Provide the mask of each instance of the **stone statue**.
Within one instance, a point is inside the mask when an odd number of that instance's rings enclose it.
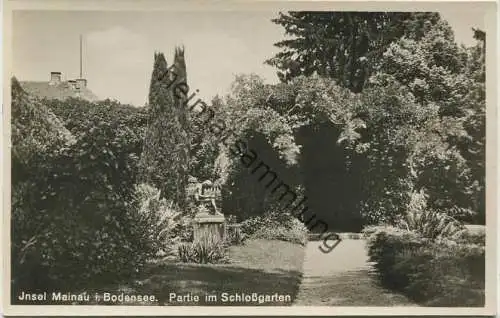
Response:
[[[192,177],[189,180],[190,186],[190,190],[195,200],[199,206],[199,211],[206,211],[210,214],[215,215],[222,215],[218,208],[216,204],[216,200],[220,195],[220,188],[209,180],[205,180],[204,182],[198,182],[196,178]]]

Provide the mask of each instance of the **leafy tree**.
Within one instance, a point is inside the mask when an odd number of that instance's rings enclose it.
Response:
[[[190,121],[191,142],[190,169],[190,175],[194,176],[200,180],[214,180],[220,177],[221,172],[217,172],[217,159],[221,149],[220,140],[210,129],[206,122],[208,116],[195,114],[191,116]],[[210,107],[214,112],[216,119],[224,120],[223,105],[224,101],[221,97],[215,96],[212,100]]]
[[[483,215],[484,197],[484,44],[484,32],[476,29],[475,33],[481,44],[473,48],[458,47],[450,27],[437,13],[350,13],[292,12],[280,16],[275,22],[284,26],[288,35],[295,37],[276,44],[284,50],[267,62],[278,67],[282,84],[265,85],[261,79],[253,75],[237,77],[222,111],[229,126],[248,141],[248,145],[258,153],[285,181],[296,189],[301,189],[310,198],[310,209],[333,226],[352,226],[345,219],[359,220],[358,210],[367,222],[395,221],[408,210],[412,194],[425,189],[427,207],[469,221],[472,215]],[[221,150],[231,161],[227,186],[232,208],[250,215],[274,208],[267,203],[271,200],[259,184],[247,182],[252,177],[239,162],[239,158]]]
[[[448,209],[450,213],[470,221],[471,215],[484,215],[484,208],[480,207],[484,199],[481,194],[481,186],[484,181],[484,112],[485,108],[484,97],[484,77],[480,74],[485,70],[481,66],[482,44],[478,44],[475,48],[458,47],[454,41],[451,31],[440,23],[433,27],[429,27],[426,33],[419,41],[403,38],[390,45],[380,61],[376,72],[370,79],[370,85],[374,90],[373,95],[380,94],[384,87],[404,87],[418,105],[414,111],[433,111],[437,113],[423,121],[414,122],[421,130],[419,139],[415,140],[414,151],[420,152],[411,156],[412,160],[417,160],[419,167],[418,187],[426,187],[431,193],[429,206],[433,208]]]
[[[405,213],[413,192],[427,188],[429,207],[463,219],[475,209],[471,201],[471,170],[452,138],[468,136],[463,125],[463,110],[453,112],[454,117],[444,116],[441,108],[459,104],[464,95],[442,101],[430,94],[421,96],[414,86],[402,84],[399,80],[376,81],[390,75],[382,71],[393,68],[381,68],[373,77],[372,83],[360,94],[355,94],[328,79],[317,76],[297,77],[286,84],[265,85],[258,78],[251,76],[237,78],[227,102],[229,124],[248,140],[248,145],[290,185],[299,188],[304,187],[312,211],[332,227],[351,228],[359,221],[360,210],[366,222],[393,221]],[[233,200],[240,201],[231,206],[246,210],[246,215],[259,214],[272,207],[266,203],[273,200],[262,188],[262,184],[247,182],[253,177],[243,167],[237,165],[239,158],[234,156],[230,179]],[[447,71],[448,83],[456,83],[464,74]],[[394,74],[402,74],[408,61],[401,58]],[[417,45],[417,51],[429,57],[425,41]],[[443,93],[453,97],[453,88],[444,87]],[[437,81],[431,81],[428,90],[432,91]],[[390,65],[383,59],[380,65]],[[400,39],[403,44],[412,40]],[[385,54],[387,59],[394,55]]]
[[[283,26],[289,38],[274,44],[283,50],[267,61],[268,64],[275,66],[279,69],[278,75],[282,81],[288,82],[291,78],[301,75],[309,76],[314,73],[318,75],[335,79],[339,84],[359,93],[363,88],[366,80],[370,75],[374,66],[390,43],[404,36],[418,41],[426,32],[425,27],[426,23],[433,25],[441,21],[438,13],[370,12],[300,12],[280,13],[279,17],[271,21]]]
[[[386,85],[386,83],[394,82],[408,87],[420,104],[435,103],[439,104],[441,116],[463,117],[465,113],[461,103],[467,91],[468,81],[464,72],[466,52],[455,43],[453,34],[447,23],[441,20],[434,25],[425,22],[424,28],[425,32],[424,36],[417,40],[404,37],[390,44],[379,60],[375,69],[375,73],[369,79],[370,84],[377,85]]]
[[[149,95],[149,110],[148,127],[146,133],[140,167],[140,181],[153,185],[159,189],[164,197],[181,205],[185,204],[185,190],[189,169],[189,139],[187,109],[183,104],[185,96],[173,93],[179,83],[186,83],[187,79],[185,77],[186,72],[184,58],[184,52],[176,48],[173,69],[169,71],[164,55],[160,53],[155,53],[154,60],[154,67],[151,80]]]
[[[468,92],[465,97],[463,102],[468,111],[467,116],[464,122],[464,127],[468,134],[467,138],[461,139],[460,149],[462,154],[468,162],[472,172],[474,187],[474,207],[479,212],[475,221],[485,223],[485,174],[486,126],[485,76],[485,32],[475,29],[474,36],[478,41],[477,45],[469,48],[466,71],[466,76],[469,80]]]

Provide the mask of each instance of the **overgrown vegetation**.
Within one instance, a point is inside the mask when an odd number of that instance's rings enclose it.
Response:
[[[149,226],[140,216],[134,204],[134,190],[136,170],[142,137],[141,130],[144,126],[142,111],[110,101],[90,103],[79,100],[57,101],[40,101],[28,96],[13,78],[12,89],[13,154],[12,159],[12,272],[13,296],[20,290],[44,291],[50,288],[61,288],[76,284],[90,284],[127,279],[141,269],[147,259],[151,258],[156,252],[156,242],[152,242],[150,237],[144,235]],[[33,132],[30,138],[24,135],[28,132]],[[61,119],[55,118],[54,113]]]
[[[484,306],[485,296],[485,238],[484,233],[472,233],[459,221],[444,213],[429,209],[427,205],[427,198],[424,192],[414,192],[406,209],[406,214],[399,219],[395,226],[382,226],[367,228],[366,233],[368,237],[368,254],[380,276],[382,283],[391,288],[401,291],[416,301],[427,306]]]
[[[414,300],[426,306],[442,306],[446,307],[459,306],[484,306],[485,296],[485,251],[484,244],[476,244],[469,242],[460,242],[447,238],[443,238],[436,240],[424,237],[418,233],[391,227],[386,227],[378,230],[372,234],[369,243],[369,252],[370,260],[374,262],[383,284],[391,288],[401,291]]]

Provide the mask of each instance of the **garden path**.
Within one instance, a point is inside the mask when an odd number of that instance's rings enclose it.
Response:
[[[320,241],[312,241],[307,244],[303,270],[303,279],[294,305],[301,306],[417,306],[403,295],[384,289],[379,283],[373,268],[369,261],[366,248],[366,241],[362,239],[344,239],[329,253],[324,253],[318,248],[324,243]]]

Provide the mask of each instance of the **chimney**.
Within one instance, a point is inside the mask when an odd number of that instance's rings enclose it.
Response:
[[[52,85],[57,85],[61,83],[61,72],[51,72],[50,75],[50,80],[49,84]]]
[[[76,89],[76,80],[69,80],[68,82],[69,86],[72,90]]]
[[[78,78],[80,79],[76,79],[76,88],[79,89],[87,87],[87,80],[82,78]]]

